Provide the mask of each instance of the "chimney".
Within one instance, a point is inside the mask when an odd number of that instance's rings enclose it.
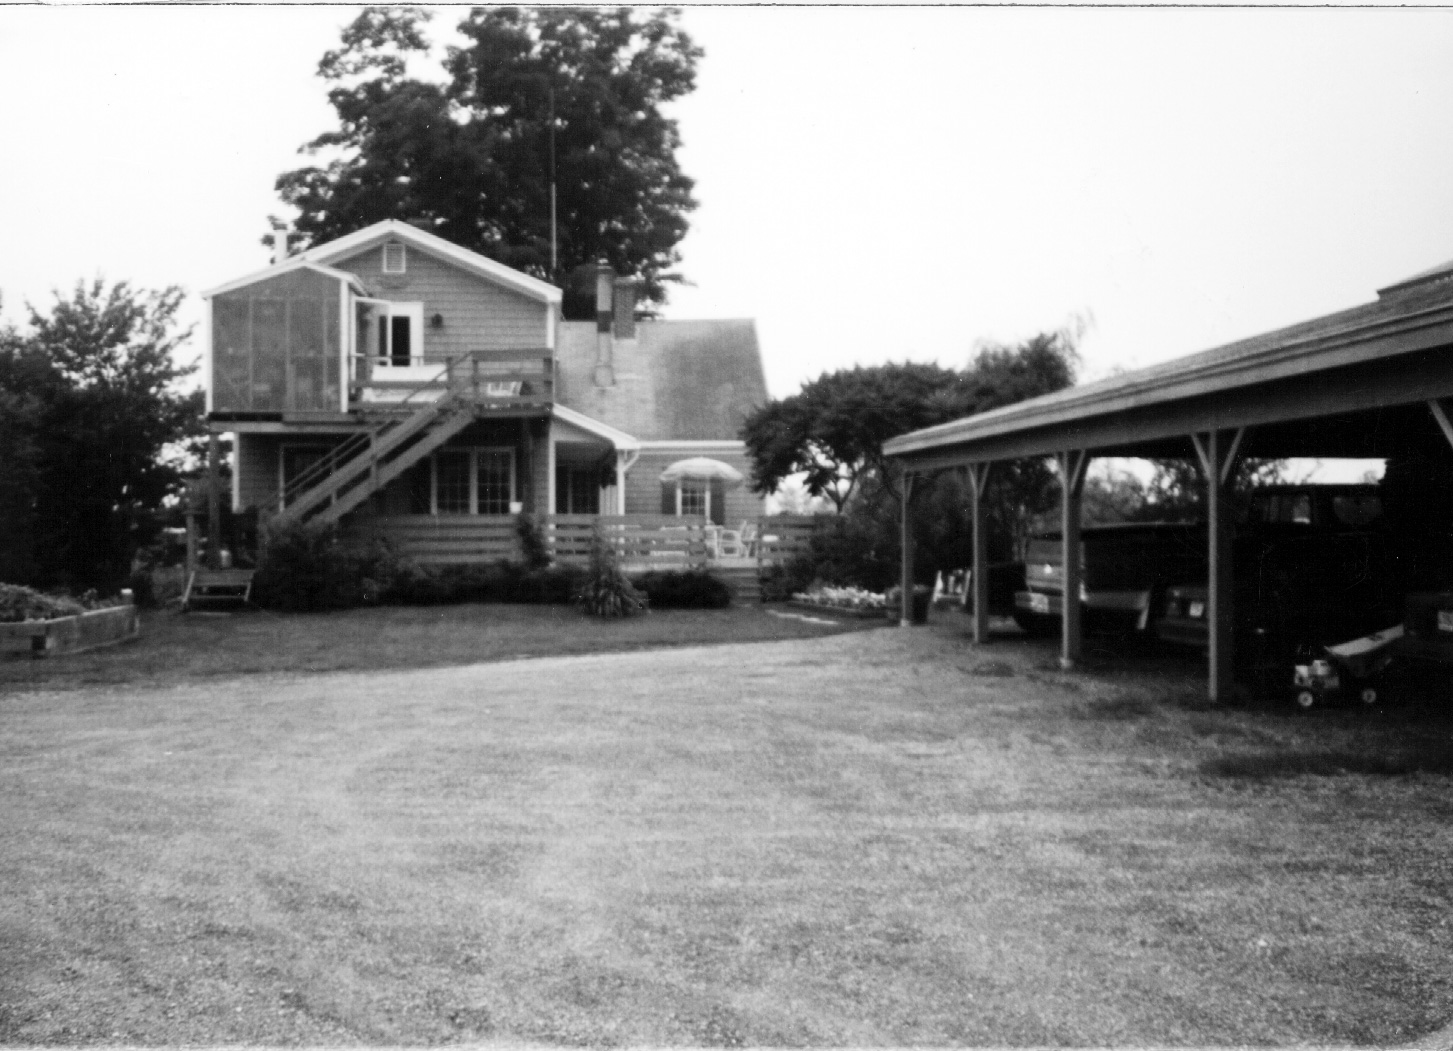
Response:
[[[274,227],[272,235],[273,249],[272,260],[273,266],[285,261],[289,255],[288,247],[289,231],[283,227]]]
[[[616,340],[636,340],[636,324],[634,314],[636,298],[636,281],[631,278],[616,278],[614,282],[614,300],[613,335]]]
[[[615,275],[609,263],[603,260],[597,263],[596,276],[597,357],[594,373],[594,382],[597,387],[609,387],[614,385],[612,334],[613,311],[612,296]]]

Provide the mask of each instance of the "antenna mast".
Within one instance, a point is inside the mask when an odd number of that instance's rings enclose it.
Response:
[[[550,200],[551,279],[556,280],[558,276],[557,225],[556,170],[555,116],[553,83],[549,88],[549,138]]]

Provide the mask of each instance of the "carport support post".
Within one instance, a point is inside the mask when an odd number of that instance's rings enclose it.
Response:
[[[1080,658],[1082,649],[1082,633],[1080,596],[1081,586],[1081,505],[1086,469],[1090,458],[1087,450],[1070,450],[1057,455],[1062,489],[1062,555],[1063,579],[1061,668],[1071,669]]]
[[[972,564],[971,581],[973,606],[972,623],[972,638],[975,643],[985,643],[988,639],[989,593],[985,496],[990,464],[981,463],[968,465],[968,472],[972,533]]]
[[[913,578],[913,549],[910,514],[910,501],[913,488],[914,476],[912,472],[905,470],[902,477],[901,522],[901,594],[900,627],[910,627],[912,622]]]
[[[1208,697],[1213,703],[1229,699],[1233,685],[1234,669],[1233,573],[1231,543],[1232,526],[1227,488],[1245,428],[1233,432],[1216,430],[1191,436],[1204,472],[1207,490],[1208,558],[1208,610],[1209,660]]]

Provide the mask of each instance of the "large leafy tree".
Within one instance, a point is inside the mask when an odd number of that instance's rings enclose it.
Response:
[[[6,447],[22,450],[18,462],[0,476],[0,533],[12,539],[0,557],[12,581],[47,586],[112,588],[125,579],[134,550],[154,536],[163,504],[180,490],[188,442],[202,435],[203,395],[178,389],[195,367],[179,364],[176,356],[190,332],[177,329],[176,316],[183,297],[179,288],[150,292],[98,281],[78,284],[68,299],[58,295],[48,314],[30,307],[28,331],[0,337],[0,409]]]
[[[1077,362],[1075,329],[1040,334],[1018,344],[983,344],[966,370],[953,370],[934,365],[906,364],[853,369],[825,375],[805,385],[798,394],[768,403],[748,418],[741,433],[753,466],[755,490],[773,493],[786,479],[800,477],[807,493],[831,499],[842,520],[825,532],[817,553],[820,572],[838,582],[877,587],[892,579],[898,560],[901,490],[895,467],[883,456],[883,443],[897,435],[1055,391],[1073,384]],[[940,472],[913,489],[918,568],[929,578],[937,568],[963,565],[968,556],[967,493],[957,472]],[[1033,521],[1055,503],[1055,477],[1042,459],[999,463],[991,476],[989,525],[993,557],[1009,558]]]
[[[309,244],[325,241],[387,218],[404,220],[539,277],[555,281],[602,258],[641,281],[645,302],[664,302],[666,282],[679,281],[677,246],[687,231],[693,184],[675,161],[680,132],[662,108],[694,89],[695,65],[703,53],[680,27],[675,9],[507,8],[472,9],[458,27],[468,44],[447,49],[444,84],[409,77],[409,60],[423,61],[430,47],[424,31],[429,14],[416,8],[367,8],[343,33],[340,48],[324,55],[318,72],[327,82],[340,125],[303,147],[308,152],[337,151],[334,160],[285,173],[276,181],[282,199],[299,210],[295,228]],[[558,188],[558,266],[552,271],[550,232],[551,158]]]

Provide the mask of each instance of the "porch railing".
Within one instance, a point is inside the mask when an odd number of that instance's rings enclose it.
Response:
[[[422,367],[439,366],[439,370],[423,378],[397,375],[391,368],[379,366],[376,359],[368,355],[354,355],[350,366],[354,382],[354,404],[361,408],[389,409],[402,402],[428,396],[432,392],[442,395],[451,391],[485,408],[545,407],[553,402],[555,390],[555,362],[548,349],[470,351],[443,359],[424,359]]]
[[[592,540],[598,529],[627,570],[699,568],[713,564],[710,527],[705,518],[658,515],[547,515],[530,517],[550,557],[558,563],[583,565],[589,561]],[[387,538],[399,555],[421,563],[441,565],[482,564],[522,558],[518,516],[434,515],[380,515],[356,520],[355,535]],[[811,536],[823,519],[810,516],[772,516],[754,520],[758,531],[752,555],[760,566],[777,564],[808,550]]]

